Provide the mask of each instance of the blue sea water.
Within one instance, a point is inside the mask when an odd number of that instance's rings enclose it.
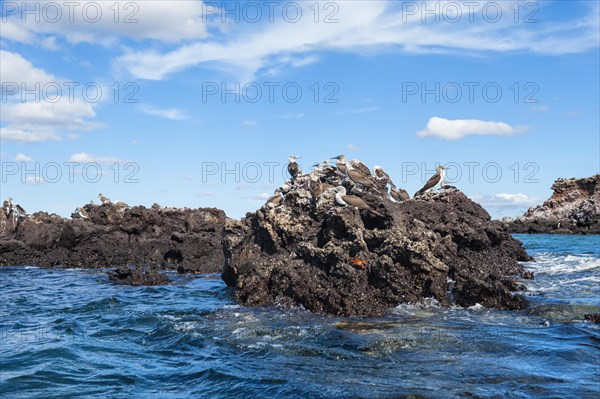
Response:
[[[527,282],[530,307],[523,311],[497,311],[475,306],[469,309],[439,308],[433,300],[419,306],[401,305],[379,318],[341,318],[318,315],[302,310],[239,307],[218,275],[176,279],[176,284],[162,287],[119,287],[108,282],[104,271],[47,269],[32,267],[0,267],[0,397],[5,398],[366,398],[440,398],[455,397],[482,398],[600,398],[600,326],[583,320],[584,313],[600,313],[600,236],[579,236],[517,235],[537,261],[525,264],[537,277]]]

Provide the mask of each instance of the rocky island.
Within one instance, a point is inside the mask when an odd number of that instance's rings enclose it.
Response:
[[[347,316],[377,316],[402,303],[418,303],[432,297],[442,306],[470,306],[478,304],[491,308],[522,309],[526,301],[517,292],[525,288],[518,278],[531,278],[519,262],[531,260],[518,240],[514,239],[501,222],[492,220],[485,210],[454,187],[444,185],[444,167],[438,167],[437,172],[412,199],[406,191],[396,187],[381,167],[374,167],[374,174],[358,160],[348,162],[340,155],[335,166],[324,163],[308,174],[303,174],[292,156],[289,169],[292,178],[279,187],[263,207],[240,220],[228,219],[222,210],[129,206],[100,195],[101,205],[88,204],[76,210],[70,219],[41,212],[28,216],[20,207],[7,203],[0,215],[0,265],[26,265],[78,267],[115,267],[108,279],[118,284],[151,285],[168,283],[170,279],[159,272],[165,268],[183,273],[222,272],[223,281],[234,289],[235,298],[243,305],[258,306],[280,305],[303,307],[314,312]]]
[[[370,316],[382,314],[388,309],[402,303],[418,303],[425,298],[434,298],[443,306],[471,306],[478,303],[491,308],[521,309],[525,300],[514,292],[524,288],[514,278],[518,276],[530,277],[518,262],[531,260],[518,240],[514,239],[500,222],[491,220],[489,213],[458,190],[447,186],[440,192],[426,192],[412,199],[399,202],[389,196],[385,186],[390,183],[392,191],[397,189],[386,177],[368,179],[375,183],[370,189],[367,182],[360,188],[357,179],[311,174],[296,177],[282,186],[262,208],[239,221],[227,220],[224,233],[225,266],[222,277],[228,285],[234,287],[237,300],[244,305],[270,305],[301,306],[311,311],[346,316],[353,315]],[[339,200],[340,192],[331,181],[335,179],[367,204],[354,206]]]
[[[87,204],[78,210],[71,219],[44,212],[37,212],[30,216],[21,214],[12,210],[0,212],[0,265],[35,265],[47,267],[56,266],[90,268],[148,264],[187,273],[212,273],[221,271],[223,260],[221,245],[222,232],[226,217],[223,211],[212,208],[190,209],[166,208],[155,205],[149,208],[105,201],[102,205]]]
[[[586,178],[557,179],[552,186],[553,195],[541,205],[530,209],[523,215],[513,220],[504,220],[508,229],[514,233],[574,234],[600,234],[600,174]]]

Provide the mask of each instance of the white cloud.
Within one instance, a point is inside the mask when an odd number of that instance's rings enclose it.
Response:
[[[271,195],[265,192],[262,192],[262,193],[250,195],[243,195],[242,198],[247,199],[253,201],[264,201],[272,196]]]
[[[531,197],[525,194],[519,193],[514,194],[510,193],[498,193],[491,195],[470,195],[469,197],[473,200],[481,204],[485,207],[503,208],[526,207],[526,208],[540,204],[542,200],[539,198]]]
[[[149,115],[153,115],[172,120],[183,120],[187,118],[184,112],[178,109],[173,108],[163,109],[148,105],[142,105],[140,108],[142,112],[143,112]]]
[[[85,100],[75,93],[72,98],[68,93],[68,88],[64,88],[62,95],[49,94],[50,98],[42,97],[45,85],[52,84],[59,87],[67,80],[59,78],[36,67],[18,53],[0,50],[0,56],[2,63],[0,70],[0,78],[6,90],[7,83],[14,83],[15,94],[5,92],[7,101],[2,104],[2,122],[6,124],[1,133],[3,140],[12,140],[26,143],[48,141],[59,141],[62,137],[60,133],[65,130],[89,130],[102,127],[102,124],[89,121],[97,116],[94,109],[96,104]],[[22,98],[20,91],[22,84],[29,90],[39,88],[38,99],[31,95]]]
[[[347,147],[348,151],[352,152],[356,152],[361,150],[361,148],[352,144],[348,144]]]
[[[40,43],[42,47],[48,50],[55,51],[60,49],[60,48],[56,42],[56,37],[52,36],[48,36],[41,40]]]
[[[69,158],[69,162],[87,163],[91,163],[110,164],[122,162],[127,162],[117,157],[110,157],[98,156],[90,154],[83,152],[80,153],[75,153]]]
[[[196,194],[197,197],[213,197],[214,195],[214,193],[209,191],[204,191],[206,192],[201,192]]]
[[[533,112],[543,112],[541,113],[549,112],[550,110],[549,106],[545,105],[540,105],[536,106],[533,106],[529,109]]]
[[[421,12],[407,18],[402,9],[402,2],[384,1],[351,1],[335,3],[339,8],[335,16],[339,22],[327,24],[315,22],[310,18],[302,18],[296,23],[289,23],[280,18],[272,23],[258,24],[230,24],[226,35],[185,44],[163,52],[154,47],[150,49],[132,50],[117,59],[115,63],[137,78],[157,80],[164,79],[167,75],[192,67],[203,65],[250,79],[259,71],[275,74],[286,69],[317,61],[315,53],[322,50],[368,54],[384,51],[399,51],[407,53],[430,53],[451,52],[463,55],[475,55],[485,52],[520,52],[525,51],[541,54],[558,55],[583,52],[597,48],[597,40],[599,29],[597,6],[590,6],[587,17],[568,20],[561,23],[541,21],[535,24],[515,24],[513,18],[504,18],[498,23],[488,23],[481,18],[483,8],[488,2],[503,7],[507,15],[513,15],[508,3],[481,1],[474,9],[479,18],[475,23],[469,23],[470,14],[463,15],[462,23],[434,23],[435,16],[428,17],[429,23],[421,23]],[[304,15],[312,15],[311,2],[300,2]],[[420,7],[426,7],[425,2],[419,2]]]
[[[457,140],[468,136],[477,135],[513,135],[527,131],[527,127],[519,126],[513,127],[504,122],[486,121],[472,119],[462,120],[453,120],[437,117],[432,117],[429,120],[425,129],[417,132],[418,137],[438,137],[449,140]]]
[[[203,5],[201,1],[172,0],[167,2],[163,1],[144,1],[138,2],[124,1],[89,1],[85,0],[71,3],[73,12],[71,17],[69,6],[65,5],[66,2],[55,2],[51,0],[18,2],[18,10],[38,8],[39,23],[35,21],[35,14],[27,14],[24,24],[20,14],[4,16],[0,25],[5,39],[27,43],[34,43],[36,35],[62,35],[71,43],[89,42],[106,45],[113,44],[121,37],[140,41],[149,39],[170,43],[176,43],[183,40],[199,39],[207,36],[207,24],[202,21]],[[63,15],[54,22],[55,10],[50,11],[52,7],[47,3],[54,3]],[[43,38],[39,42],[44,45]],[[90,20],[96,18],[96,23]],[[49,12],[42,12],[46,8]]]
[[[19,129],[7,128],[0,128],[0,139],[7,141],[15,141],[23,143],[34,143],[48,141],[59,141],[61,140],[60,136],[54,133],[46,132],[32,132]]]
[[[25,178],[24,183],[30,185],[36,185],[45,183],[45,180],[40,176],[29,176]]]
[[[258,124],[259,123],[255,120],[245,120],[241,122],[241,125],[247,127],[256,127]]]
[[[17,162],[29,162],[33,161],[33,158],[22,153],[20,153],[16,155],[14,160]]]

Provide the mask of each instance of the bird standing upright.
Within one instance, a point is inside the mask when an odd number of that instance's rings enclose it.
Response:
[[[298,176],[302,174],[302,171],[296,160],[302,157],[291,155],[290,155],[288,159],[289,159],[288,168],[287,166],[288,171],[291,176],[292,180],[295,180]]]

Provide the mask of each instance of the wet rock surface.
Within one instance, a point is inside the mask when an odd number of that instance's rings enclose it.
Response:
[[[108,273],[109,280],[115,283],[120,284],[138,286],[142,285],[146,286],[165,285],[171,282],[170,278],[164,274],[163,274],[156,268],[145,266],[120,266],[113,271]]]
[[[401,303],[418,303],[427,298],[434,298],[443,306],[471,306],[478,303],[491,308],[521,309],[525,304],[523,297],[514,293],[525,288],[514,279],[525,272],[518,261],[531,260],[518,240],[514,239],[500,222],[492,221],[488,213],[458,190],[451,187],[439,193],[431,193],[400,203],[394,203],[382,192],[364,192],[359,195],[374,211],[341,206],[335,203],[333,191],[326,190],[316,201],[304,188],[309,184],[300,178],[275,206],[268,204],[240,221],[226,220],[224,240],[225,265],[222,276],[227,285],[234,287],[237,300],[242,304],[259,306],[277,304],[300,306],[312,311],[338,315],[376,316]]]
[[[212,208],[189,209],[165,208],[155,205],[150,208],[139,206],[118,206],[114,204],[88,205],[82,208],[87,218],[67,219],[54,214],[39,212],[27,217],[10,215],[0,211],[0,265],[34,265],[48,267],[57,266],[90,268],[120,266],[135,264],[146,264],[187,273],[212,273],[221,271],[223,262],[221,239],[226,216],[223,211]]]
[[[570,234],[600,234],[600,174],[586,178],[557,179],[552,186],[553,192],[552,196],[541,205],[530,209],[522,216],[504,223],[511,232],[518,233]]]

